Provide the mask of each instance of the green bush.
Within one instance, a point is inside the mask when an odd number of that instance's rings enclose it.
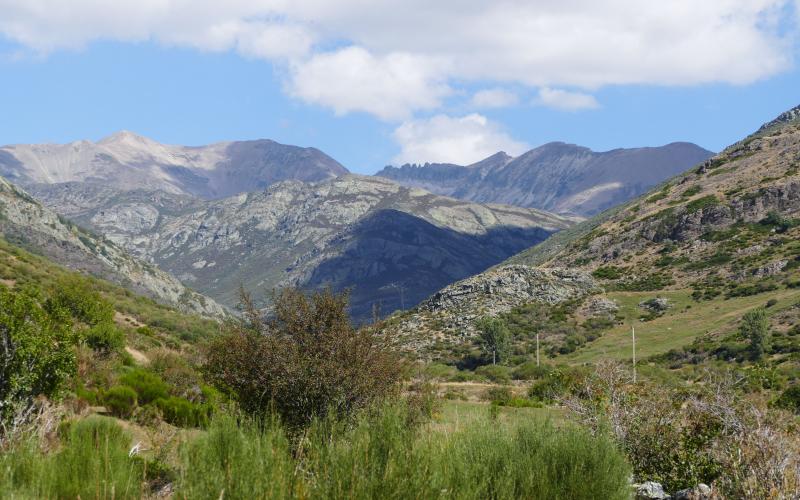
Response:
[[[511,379],[511,367],[500,365],[484,365],[475,370],[476,375],[483,377],[492,382],[499,383],[508,383]]]
[[[553,369],[546,365],[537,366],[536,361],[529,361],[515,368],[512,372],[512,378],[515,380],[531,380],[543,378]]]
[[[529,389],[529,397],[535,400],[543,402],[552,402],[556,400],[560,397],[569,393],[571,389],[577,386],[586,376],[586,369],[580,368],[559,367],[552,370],[543,377],[533,383]]]
[[[103,322],[93,326],[83,334],[84,341],[94,350],[105,353],[110,353],[120,351],[124,346],[124,335],[116,326],[113,322]]]
[[[113,323],[114,311],[113,306],[107,301],[102,298],[100,294],[87,279],[77,276],[66,276],[57,281],[48,301],[48,307],[56,309],[66,309],[77,320],[87,325],[92,326],[104,323]]]
[[[593,271],[592,274],[595,278],[611,280],[618,279],[624,276],[624,270],[620,268],[615,266],[610,265],[608,266],[602,266]]]
[[[153,403],[162,413],[163,419],[170,424],[181,427],[204,427],[208,425],[210,414],[210,406],[193,403],[183,398],[175,397],[171,397],[166,399],[158,399]]]
[[[720,203],[715,195],[708,195],[703,197],[696,199],[686,204],[686,212],[691,214],[709,207],[717,205]]]
[[[793,385],[786,389],[775,402],[775,406],[789,410],[800,415],[800,385]]]
[[[72,332],[69,317],[62,309],[54,308],[48,310],[43,307],[39,291],[33,288],[9,289],[0,284],[0,436],[3,432],[4,425],[15,413],[33,405],[36,397],[43,395],[48,397],[57,395],[64,383],[76,370],[75,336]]]
[[[144,405],[148,404],[158,399],[166,399],[169,394],[169,386],[157,375],[144,369],[136,368],[129,371],[120,377],[120,383],[133,389],[137,393],[139,404]]]
[[[102,400],[105,407],[114,415],[123,418],[127,418],[132,415],[137,406],[137,392],[132,388],[125,386],[115,386],[104,392]]]

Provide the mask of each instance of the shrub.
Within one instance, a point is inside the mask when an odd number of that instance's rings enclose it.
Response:
[[[602,266],[593,271],[592,274],[595,278],[612,280],[621,278],[624,274],[623,270],[619,267],[608,265],[610,266]]]
[[[696,199],[686,204],[686,212],[691,214],[709,207],[717,205],[720,203],[715,195],[708,195],[703,197]]]
[[[180,427],[204,427],[208,425],[210,414],[210,407],[202,404],[193,403],[183,398],[175,397],[171,397],[166,399],[158,399],[153,403],[161,412],[164,420],[173,425]]]
[[[143,405],[148,404],[158,399],[168,397],[169,387],[158,375],[141,368],[136,368],[129,371],[120,377],[120,383],[133,389],[138,396],[139,403]]]
[[[110,353],[120,351],[124,345],[124,334],[111,322],[103,322],[93,326],[83,334],[84,341],[94,350],[104,353]]]
[[[399,383],[404,373],[404,366],[386,344],[389,340],[379,335],[380,324],[354,329],[347,314],[347,295],[334,295],[329,289],[307,296],[299,290],[287,289],[273,297],[274,317],[265,321],[247,295],[242,294],[245,312],[244,319],[230,326],[226,334],[214,341],[206,352],[206,371],[214,382],[233,395],[246,412],[262,416],[273,408],[290,427],[295,429],[307,426],[315,416],[322,416],[331,411],[338,416],[343,417],[399,391]]]
[[[492,382],[499,383],[508,383],[511,379],[511,368],[501,365],[484,365],[475,370],[476,375],[483,377]]]
[[[506,386],[501,386],[499,387],[492,387],[486,390],[484,396],[484,400],[488,401],[492,403],[501,405],[505,405],[513,399],[513,395],[510,388]]]
[[[115,386],[104,392],[102,400],[105,406],[113,415],[124,418],[130,417],[137,406],[137,394],[135,390],[126,386]]]
[[[48,301],[48,308],[66,310],[77,320],[87,325],[92,326],[104,323],[113,323],[114,311],[113,306],[101,297],[99,293],[86,278],[76,276],[70,276],[58,280]]]
[[[793,385],[784,390],[780,397],[775,402],[775,406],[786,409],[795,413],[800,413],[800,385]]]
[[[515,368],[512,372],[512,378],[516,380],[531,380],[543,378],[553,369],[546,365],[537,366],[535,361],[529,361]]]
[[[10,419],[26,415],[33,406],[35,398],[41,395],[54,396],[63,387],[64,381],[76,371],[75,339],[71,332],[69,317],[60,309],[46,310],[42,305],[39,292],[31,287],[13,291],[0,284],[0,437],[4,434],[6,424]]]

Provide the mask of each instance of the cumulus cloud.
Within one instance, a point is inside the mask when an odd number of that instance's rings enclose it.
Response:
[[[440,80],[439,66],[432,60],[404,53],[393,53],[377,58],[361,47],[348,47],[337,51],[319,54],[306,61],[294,65],[289,88],[291,94],[310,102],[328,106],[340,114],[356,111],[372,113],[382,119],[391,120],[407,118],[412,111],[439,107],[442,98],[450,93],[449,87]]]
[[[633,0],[466,0],[373,0],[303,0],[113,0],[0,0],[0,34],[36,52],[79,48],[95,40],[147,41],[214,51],[233,50],[247,56],[276,61],[291,68],[287,90],[303,100],[333,108],[336,112],[365,111],[386,119],[398,119],[418,109],[435,108],[459,82],[482,82],[500,86],[510,84],[549,89],[568,88],[589,91],[603,86],[632,84],[691,85],[719,82],[745,84],[774,75],[790,66],[797,40],[799,0],[675,0],[656,2]],[[359,95],[346,85],[365,78]],[[323,68],[331,88],[319,89]]]
[[[505,89],[499,88],[495,88],[493,89],[487,89],[476,92],[472,97],[470,102],[473,107],[482,108],[498,108],[507,107],[515,105],[519,102],[518,96],[514,93]]]
[[[539,90],[538,98],[534,100],[534,104],[566,111],[575,111],[587,109],[594,109],[600,106],[594,96],[585,93],[568,91],[544,87]]]
[[[394,131],[393,137],[401,148],[401,153],[394,158],[396,164],[434,162],[467,165],[481,160],[499,151],[504,151],[513,156],[521,153],[528,149],[528,145],[515,140],[505,133],[499,125],[478,114],[471,114],[461,117],[452,117],[445,115],[437,115],[426,119],[410,120],[403,123]]]

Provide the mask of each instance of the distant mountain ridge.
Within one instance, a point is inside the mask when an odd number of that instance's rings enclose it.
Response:
[[[191,195],[206,199],[222,198],[244,192],[257,191],[284,180],[315,182],[346,174],[348,170],[335,160],[317,149],[285,145],[269,140],[221,142],[205,146],[188,146],[166,145],[127,131],[121,131],[97,142],[79,141],[66,144],[14,145],[0,147],[0,175],[26,188],[40,184],[79,182],[124,190],[142,189],[161,190],[169,193]]]
[[[102,234],[122,247],[172,273],[187,284],[227,305],[236,304],[238,287],[242,284],[261,298],[275,287],[289,284],[309,288],[330,286],[337,290],[352,288],[353,313],[360,319],[369,318],[372,306],[378,304],[384,313],[413,305],[446,284],[483,270],[577,222],[576,218],[567,218],[532,209],[471,203],[435,195],[423,190],[405,187],[385,179],[351,174],[316,183],[283,181],[261,191],[215,200],[201,200],[182,195],[143,190],[122,192],[113,188],[81,183],[42,185],[33,193],[47,205]]]
[[[584,216],[591,216],[641,194],[651,187],[709,158],[713,153],[693,144],[680,142],[651,148],[617,149],[605,152],[595,152],[585,147],[553,141],[514,158],[501,152],[469,166],[449,164],[404,165],[400,167],[387,166],[375,175],[440,194],[466,200],[484,203],[500,203]]]

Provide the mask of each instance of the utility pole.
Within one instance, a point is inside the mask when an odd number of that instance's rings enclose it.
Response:
[[[539,343],[539,333],[537,330],[536,335],[536,362],[538,368],[540,366]]]
[[[632,351],[633,373],[633,382],[635,385],[637,380],[636,367],[636,353],[635,332],[635,328],[632,324]]]

